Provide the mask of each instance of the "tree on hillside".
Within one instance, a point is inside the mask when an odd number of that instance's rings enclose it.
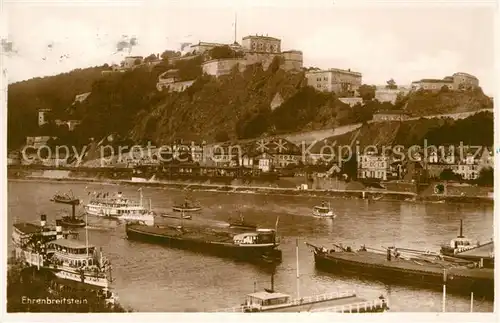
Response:
[[[281,64],[282,64],[283,60],[281,56],[275,56],[272,61],[268,68],[268,71],[272,73],[276,73],[280,68]]]
[[[101,138],[111,133],[116,133],[121,136],[127,137],[130,130],[137,121],[135,116],[142,110],[147,110],[150,105],[150,102],[155,100],[155,95],[159,95],[156,90],[156,85],[157,79],[153,74],[141,69],[136,69],[126,73],[121,73],[101,79],[93,84],[92,91],[92,95],[85,102],[83,106],[84,114],[81,126],[74,130],[80,138]]]
[[[218,142],[225,142],[229,140],[230,139],[228,134],[227,131],[221,130],[217,132],[215,136],[215,140]]]
[[[275,125],[278,132],[288,132],[295,131],[303,127],[316,117],[320,111],[321,107],[326,106],[332,107],[335,103],[330,93],[319,92],[310,86],[302,88],[294,95],[274,110],[271,114],[272,123]]]
[[[258,137],[264,133],[270,127],[269,114],[267,111],[258,111],[256,112],[248,112],[237,122],[236,127],[236,132],[239,139],[243,139],[254,138]]]
[[[181,81],[193,80],[203,75],[201,64],[202,62],[202,57],[195,57],[195,58],[183,60],[175,61],[174,68],[179,70],[178,72],[178,76]]]
[[[153,77],[158,78],[159,75],[172,68],[172,67],[169,63],[168,59],[163,59],[165,60],[162,60],[157,64],[153,67],[151,73],[155,76]]]
[[[157,56],[155,54],[151,54],[145,58],[144,61],[145,63],[152,62],[157,60]]]
[[[373,119],[373,115],[376,110],[373,106],[373,104],[360,105],[359,103],[355,105],[349,110],[349,123],[361,123],[366,122]],[[371,103],[371,100],[370,102],[367,103]]]
[[[447,85],[443,85],[440,90],[441,93],[446,93],[450,91],[448,86]]]
[[[357,157],[355,153],[350,157],[350,158],[341,165],[341,171],[342,173],[347,175],[349,179],[353,180],[357,179],[357,174],[358,166]],[[346,156],[341,156],[344,157]]]
[[[480,170],[479,175],[480,176],[476,179],[476,183],[483,186],[493,186],[494,182],[494,172],[493,168],[489,167]]]
[[[408,102],[409,96],[410,95],[406,95],[402,92],[399,92],[397,95],[394,105],[396,109],[400,110],[405,108],[406,103]]]
[[[143,61],[139,58],[138,58],[134,60],[134,65],[136,66],[141,64],[142,62]]]
[[[181,56],[181,52],[169,50],[165,50],[160,56],[162,60],[167,60],[167,61],[171,58],[179,57]]]
[[[489,112],[481,112],[464,119],[454,120],[449,120],[441,127],[429,129],[425,136],[429,144],[438,145],[448,145],[452,144],[456,145],[460,145],[461,141],[465,145],[492,146],[494,137],[494,126],[493,113]]]
[[[391,77],[391,79],[387,81],[387,83],[386,88],[389,89],[397,89],[398,87],[395,81]]]
[[[447,168],[441,172],[440,177],[441,180],[452,181],[461,181],[462,179],[461,175],[458,174],[453,172],[451,169]]]
[[[7,99],[8,104],[7,117],[8,136],[7,137],[9,149],[14,149],[24,144],[26,140],[26,136],[35,135],[40,130],[38,126],[38,114],[37,110],[41,108],[50,108],[55,119],[60,117],[72,104],[76,95],[91,91],[92,83],[97,80],[102,78],[101,72],[107,68],[101,66],[82,69],[77,69],[70,72],[57,75],[40,78],[35,78],[21,82],[13,83],[8,85]]]
[[[232,49],[227,45],[223,45],[225,46],[217,46],[209,50],[208,53],[211,59],[220,59],[235,58],[242,57],[242,53],[237,52]]]
[[[372,100],[375,96],[375,94],[376,86],[372,85],[372,86],[364,84],[359,87],[358,91],[360,95],[360,97],[364,100],[362,101],[367,101]]]

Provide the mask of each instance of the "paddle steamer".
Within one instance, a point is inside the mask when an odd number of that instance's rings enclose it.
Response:
[[[108,259],[103,255],[102,248],[98,251],[96,247],[72,238],[76,236],[76,233],[62,230],[61,220],[57,219],[55,227],[46,226],[46,215],[41,215],[40,225],[29,223],[15,223],[12,235],[15,259],[30,267],[35,267],[39,270],[52,273],[55,278],[65,281],[99,290],[110,302],[116,298],[109,290],[111,281],[111,265]]]

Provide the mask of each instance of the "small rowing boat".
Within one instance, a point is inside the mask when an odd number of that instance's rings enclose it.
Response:
[[[196,212],[201,210],[201,206],[198,205],[192,202],[190,199],[186,198],[183,203],[179,203],[173,206],[173,208],[172,208],[174,212]]]
[[[65,193],[67,194],[56,194],[50,199],[52,202],[64,204],[75,205],[79,205],[81,200],[73,196],[73,193],[70,191],[71,194]]]

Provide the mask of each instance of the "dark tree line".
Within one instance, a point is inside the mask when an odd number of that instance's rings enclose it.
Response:
[[[100,313],[119,312],[127,312],[120,304],[111,305],[105,301],[104,297],[98,295],[95,291],[93,292],[86,290],[74,290],[60,289],[51,285],[54,279],[49,275],[39,272],[33,267],[27,268],[18,263],[10,264],[7,274],[7,313],[26,312],[52,312],[83,313],[96,312]],[[60,304],[47,304],[47,298],[51,301],[58,300]],[[36,304],[36,300],[45,300],[45,303]]]
[[[493,113],[489,112],[482,112],[464,119],[454,120],[450,119],[445,124],[440,127],[429,130],[425,136],[429,144],[436,145],[459,145],[461,142],[465,145],[469,145],[486,146],[490,147],[493,145],[494,133]]]
[[[104,66],[90,68],[73,70],[71,72],[48,77],[38,78],[11,84],[8,87],[7,111],[8,143],[8,148],[15,148],[23,144],[26,136],[35,135],[44,135],[46,134],[38,128],[38,109],[51,109],[53,119],[72,117],[70,108],[77,94],[85,93],[90,91],[94,82],[101,78],[101,71],[105,70]]]

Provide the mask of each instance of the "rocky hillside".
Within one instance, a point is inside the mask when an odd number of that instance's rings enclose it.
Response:
[[[260,64],[252,65],[242,72],[235,69],[228,75],[216,78],[201,74],[201,60],[197,58],[169,63],[167,59],[154,67],[148,66],[138,67],[128,72],[88,78],[84,86],[77,82],[81,77],[74,76],[75,80],[66,83],[75,85],[70,92],[66,86],[59,86],[66,92],[60,93],[57,89],[61,76],[55,76],[52,86],[39,88],[35,95],[28,96],[26,100],[19,100],[27,91],[27,85],[33,90],[43,80],[29,80],[22,86],[14,84],[9,94],[9,109],[23,113],[9,114],[9,135],[13,137],[10,144],[21,144],[26,135],[46,135],[57,136],[69,142],[59,142],[59,144],[83,144],[90,138],[102,138],[113,132],[121,138],[129,138],[136,142],[152,141],[157,144],[168,143],[175,139],[217,141],[236,139],[254,138],[263,135],[276,134],[333,127],[339,123],[350,123],[354,115],[349,107],[338,100],[334,94],[317,92],[306,84],[303,72],[286,72],[280,68],[280,60],[273,61],[265,71]],[[83,120],[81,125],[72,133],[50,124],[38,129],[36,125],[36,108],[55,105],[54,111],[66,111],[75,95],[86,91],[92,91],[87,100],[70,110],[70,118]],[[171,68],[178,69],[181,74],[197,81],[184,92],[157,91],[156,84],[159,74]],[[271,102],[278,93],[285,101],[278,107],[271,108]],[[27,99],[30,103],[27,110],[23,105]],[[59,99],[55,104],[53,98]],[[51,81],[47,77],[44,82]],[[76,70],[72,75],[78,75]]]
[[[8,104],[8,120],[9,148],[19,147],[28,135],[47,135],[63,138],[56,143],[77,146],[88,143],[89,138],[101,139],[112,133],[133,143],[152,141],[156,144],[165,144],[177,139],[213,142],[332,128],[342,125],[368,121],[377,110],[391,108],[403,108],[415,116],[476,110],[491,107],[491,101],[480,90],[460,93],[442,91],[436,94],[417,92],[398,100],[395,106],[377,101],[367,101],[365,105],[349,106],[339,101],[335,94],[321,93],[306,85],[304,72],[287,72],[281,69],[279,59],[275,59],[266,71],[258,63],[241,72],[235,69],[229,74],[216,79],[202,74],[202,57],[171,61],[167,54],[159,64],[141,65],[127,72],[101,75],[106,66],[79,70],[51,77],[39,78],[9,85]],[[194,84],[183,92],[157,91],[156,86],[159,75],[169,69],[177,69],[181,80],[195,80]],[[37,111],[41,108],[52,108],[54,118],[82,120],[82,124],[69,134],[67,128],[55,126],[52,122],[40,128],[37,124]],[[75,95],[91,91],[87,99],[80,104],[72,105]],[[284,100],[280,106],[271,108],[271,102],[278,93]],[[381,130],[368,137],[372,139],[383,134]],[[391,125],[379,125],[378,127],[390,129]],[[388,130],[390,135],[395,135],[394,131]]]
[[[475,90],[466,92],[448,91],[441,91],[437,93],[434,93],[426,91],[417,91],[410,94],[402,100],[403,106],[405,106],[405,110],[414,116],[419,116],[467,112],[493,108],[493,103],[490,98],[485,95],[480,88]]]
[[[306,85],[303,73],[290,73],[278,68],[277,62],[264,71],[257,63],[241,73],[235,69],[230,75],[222,76],[217,79],[205,76],[199,77],[193,85],[186,92],[163,94],[149,111],[141,111],[137,116],[137,122],[133,128],[131,134],[134,140],[149,138],[156,142],[166,142],[176,139],[215,141],[252,138],[264,135],[285,133],[304,130],[320,129],[326,127],[334,127],[337,119],[337,110],[349,111],[349,107],[342,103],[332,94],[319,93]],[[273,110],[271,106],[272,99],[279,93],[285,102]]]
[[[454,145],[458,146],[461,142],[465,145],[474,145],[491,147],[493,144],[493,113],[489,112],[481,112],[464,119],[459,120],[447,119],[424,119],[402,122],[370,123],[363,125],[361,128],[345,134],[328,138],[328,143],[336,142],[336,146],[349,145],[358,143],[361,149],[370,145],[374,145],[380,149],[384,146],[393,147],[397,145],[401,145],[408,148],[413,145],[417,145],[424,146],[424,141],[427,140],[428,145]]]

